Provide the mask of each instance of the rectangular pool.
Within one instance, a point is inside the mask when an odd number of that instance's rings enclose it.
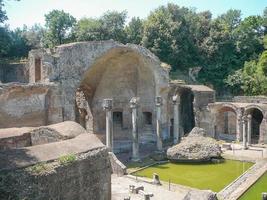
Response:
[[[161,180],[168,182],[170,179],[170,182],[187,186],[200,189],[209,189],[215,192],[218,192],[224,188],[253,165],[253,163],[249,162],[245,162],[230,160],[225,160],[224,162],[220,163],[173,163],[157,164],[134,173],[132,174],[134,175],[142,177],[152,178],[153,173],[157,173]]]

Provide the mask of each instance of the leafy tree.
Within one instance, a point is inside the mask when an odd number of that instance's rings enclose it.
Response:
[[[144,46],[148,48],[153,52],[163,61],[168,63],[172,65],[173,70],[179,69],[186,69],[197,64],[198,58],[197,51],[196,47],[194,43],[193,37],[190,31],[190,26],[187,20],[190,17],[186,17],[196,14],[191,10],[183,7],[181,8],[174,4],[169,4],[166,6],[162,6],[157,9],[150,14],[144,24],[144,33],[142,42]]]
[[[27,41],[23,34],[24,34],[24,30],[18,28],[13,31],[10,32],[11,44],[9,51],[8,57],[26,57],[31,48],[27,43]]]
[[[6,12],[3,10],[4,4],[3,0],[0,0],[0,25],[2,23],[6,20],[7,20]]]
[[[29,28],[26,26],[23,27],[22,37],[23,36],[25,38],[27,46],[28,46],[32,49],[35,49],[43,47],[43,38],[45,33],[45,29],[40,25],[38,24],[36,24]]]
[[[137,17],[133,17],[129,23],[126,27],[125,30],[127,37],[127,41],[128,43],[141,44],[143,33],[143,23],[141,19]]]
[[[45,15],[45,19],[46,23],[47,31],[45,34],[45,40],[46,46],[52,47],[58,45],[62,44],[69,39],[69,32],[70,34],[72,28],[76,22],[76,19],[68,13],[66,13],[62,10],[54,10]]]
[[[87,18],[84,18],[80,19],[74,29],[74,34],[77,41],[88,41],[99,40],[103,40],[104,38],[102,31],[102,24],[100,20],[99,19]]]
[[[240,17],[241,13],[237,10],[229,10],[228,12],[218,17],[212,21],[210,32],[209,36],[205,40],[203,44],[203,51],[205,52],[207,60],[206,66],[204,68],[200,73],[200,81],[213,84],[217,90],[225,90],[225,79],[236,70],[240,69],[244,64],[246,60],[254,59],[262,50],[262,42],[261,17],[256,16],[252,16],[242,21]]]
[[[125,23],[127,16],[127,12],[125,11],[120,12],[114,11],[107,11],[101,16],[99,20],[101,24],[103,36],[103,39],[107,40],[110,39],[124,43],[126,40],[126,34],[124,30]]]
[[[9,33],[8,27],[1,27],[0,25],[0,58],[3,57],[9,56],[8,55],[10,49],[11,43],[10,31]]]

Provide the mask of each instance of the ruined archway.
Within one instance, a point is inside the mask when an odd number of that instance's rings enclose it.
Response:
[[[232,141],[236,140],[237,134],[237,124],[236,107],[235,107],[231,105],[224,105],[218,110],[216,118],[216,132],[220,139],[230,140]]]
[[[180,101],[181,99],[180,108],[181,122],[183,130],[183,133],[186,134],[190,132],[194,127],[195,126],[194,107],[193,108],[194,95],[190,88],[182,88],[180,92]]]
[[[260,142],[260,138],[263,133],[261,130],[262,121],[264,116],[263,111],[262,109],[256,106],[249,106],[251,107],[247,107],[245,111],[246,116],[250,116],[248,118],[248,120],[252,120],[251,121],[247,123],[251,123],[251,130],[247,130],[250,131],[251,131],[251,143],[252,143],[256,144]]]
[[[144,61],[144,57],[131,49],[120,48],[112,49],[96,60],[96,61],[85,73],[79,87],[83,89],[89,107],[92,114],[91,125],[94,133],[99,134],[103,136],[105,131],[105,113],[102,108],[102,101],[106,98],[113,98],[113,113],[117,121],[114,133],[114,139],[127,138],[131,137],[130,131],[131,125],[131,115],[129,106],[129,102],[131,98],[136,96],[140,97],[140,110],[154,110],[155,105],[154,104],[156,93],[154,74],[151,70],[151,66]],[[143,121],[139,121],[140,125],[142,125]],[[152,115],[156,116],[153,112]]]

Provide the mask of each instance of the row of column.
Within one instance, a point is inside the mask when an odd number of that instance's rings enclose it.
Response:
[[[137,97],[133,97],[130,101],[130,107],[132,111],[132,160],[136,161],[139,160],[139,138],[137,122],[138,115],[137,114],[137,110],[139,103],[139,98]],[[104,99],[103,104],[103,108],[106,112],[106,144],[109,150],[109,151],[113,151],[113,130],[112,107],[112,99]],[[156,123],[157,145],[157,150],[161,152],[163,148],[162,143],[162,133],[161,110],[163,103],[162,97],[158,96],[155,101],[156,107]],[[180,99],[178,95],[174,96],[172,100],[173,100],[174,124],[174,144],[178,143],[180,138],[179,131],[179,109]]]
[[[243,143],[243,148],[246,149],[248,148],[248,145],[251,145],[251,141],[252,123],[252,117],[249,113],[249,115],[244,115],[243,112],[245,112],[241,109],[238,109],[237,112],[236,133],[237,131],[237,141],[242,141]]]

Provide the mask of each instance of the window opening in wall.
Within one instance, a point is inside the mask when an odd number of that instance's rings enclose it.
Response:
[[[122,112],[113,112],[113,120],[114,126],[118,126],[122,127],[123,119],[123,117]]]
[[[41,59],[40,58],[36,58],[35,61],[35,82],[39,82],[41,79]]]
[[[152,113],[150,112],[143,112],[143,117],[145,126],[146,125],[152,125]]]

